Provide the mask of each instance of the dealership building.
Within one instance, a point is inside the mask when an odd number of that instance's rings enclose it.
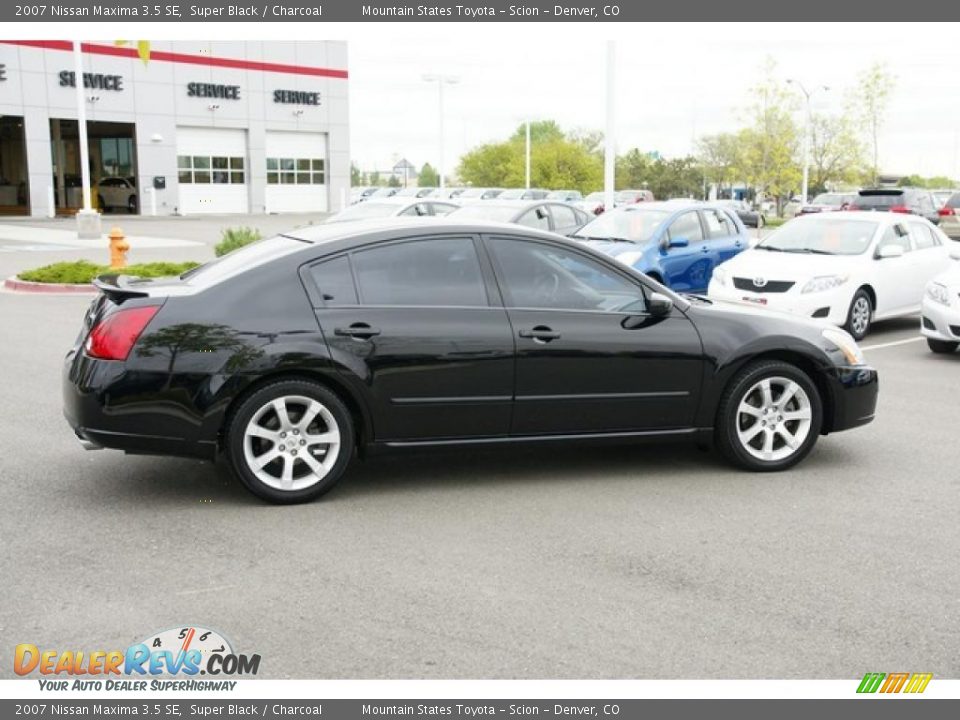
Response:
[[[159,214],[314,212],[338,209],[350,190],[347,49],[345,42],[224,42],[151,42],[148,61],[140,59],[136,46],[105,42],[83,43],[83,99],[86,111],[92,198],[105,211]],[[0,41],[0,215],[44,216],[73,214],[82,204],[76,79],[72,44],[64,41]]]

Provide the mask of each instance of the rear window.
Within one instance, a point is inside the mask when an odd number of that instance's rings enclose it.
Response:
[[[950,197],[946,204],[949,208],[956,208],[960,207],[960,193],[956,193]]]
[[[901,191],[862,191],[859,195],[856,204],[862,206],[878,208],[883,207],[889,207],[903,204],[905,194]]]
[[[450,213],[450,217],[463,220],[473,219],[476,220],[484,220],[500,222],[510,222],[517,213],[520,208],[514,206],[510,206],[490,204],[480,204],[476,205],[470,205],[462,207]]]
[[[291,254],[305,247],[304,241],[282,236],[276,236],[246,245],[223,256],[184,273],[181,277],[192,285],[205,286],[215,284],[227,277],[242,273],[266,263],[271,260]]]

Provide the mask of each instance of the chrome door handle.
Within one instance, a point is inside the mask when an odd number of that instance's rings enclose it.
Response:
[[[335,328],[334,333],[336,336],[349,337],[360,339],[367,339],[381,334],[381,330],[377,328],[372,327],[366,323],[354,323],[347,327],[341,327]]]

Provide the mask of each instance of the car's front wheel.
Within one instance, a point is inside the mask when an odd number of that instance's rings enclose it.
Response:
[[[860,341],[866,336],[870,328],[872,320],[873,306],[870,296],[864,288],[859,288],[855,294],[848,310],[847,320],[844,327],[853,337],[855,340]]]
[[[718,412],[716,433],[718,446],[725,457],[742,468],[754,471],[774,471],[789,468],[808,454],[816,442],[822,423],[822,402],[816,386],[806,373],[790,363],[778,361],[760,361],[747,366],[733,380],[723,395]]]
[[[955,352],[960,345],[958,342],[946,341],[939,340],[932,338],[928,338],[927,343],[930,350],[935,353],[942,354],[947,354]]]
[[[351,415],[339,397],[321,384],[309,380],[289,379],[269,383],[244,399],[230,417],[224,439],[226,452],[232,471],[250,491],[268,501],[287,504],[309,501],[329,491],[341,478],[354,454],[354,431]]]

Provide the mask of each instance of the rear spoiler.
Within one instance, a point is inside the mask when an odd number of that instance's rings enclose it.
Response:
[[[136,276],[117,274],[105,274],[94,279],[92,284],[110,299],[119,304],[128,299],[149,297],[150,293],[145,290],[130,287],[131,283],[141,279]]]

